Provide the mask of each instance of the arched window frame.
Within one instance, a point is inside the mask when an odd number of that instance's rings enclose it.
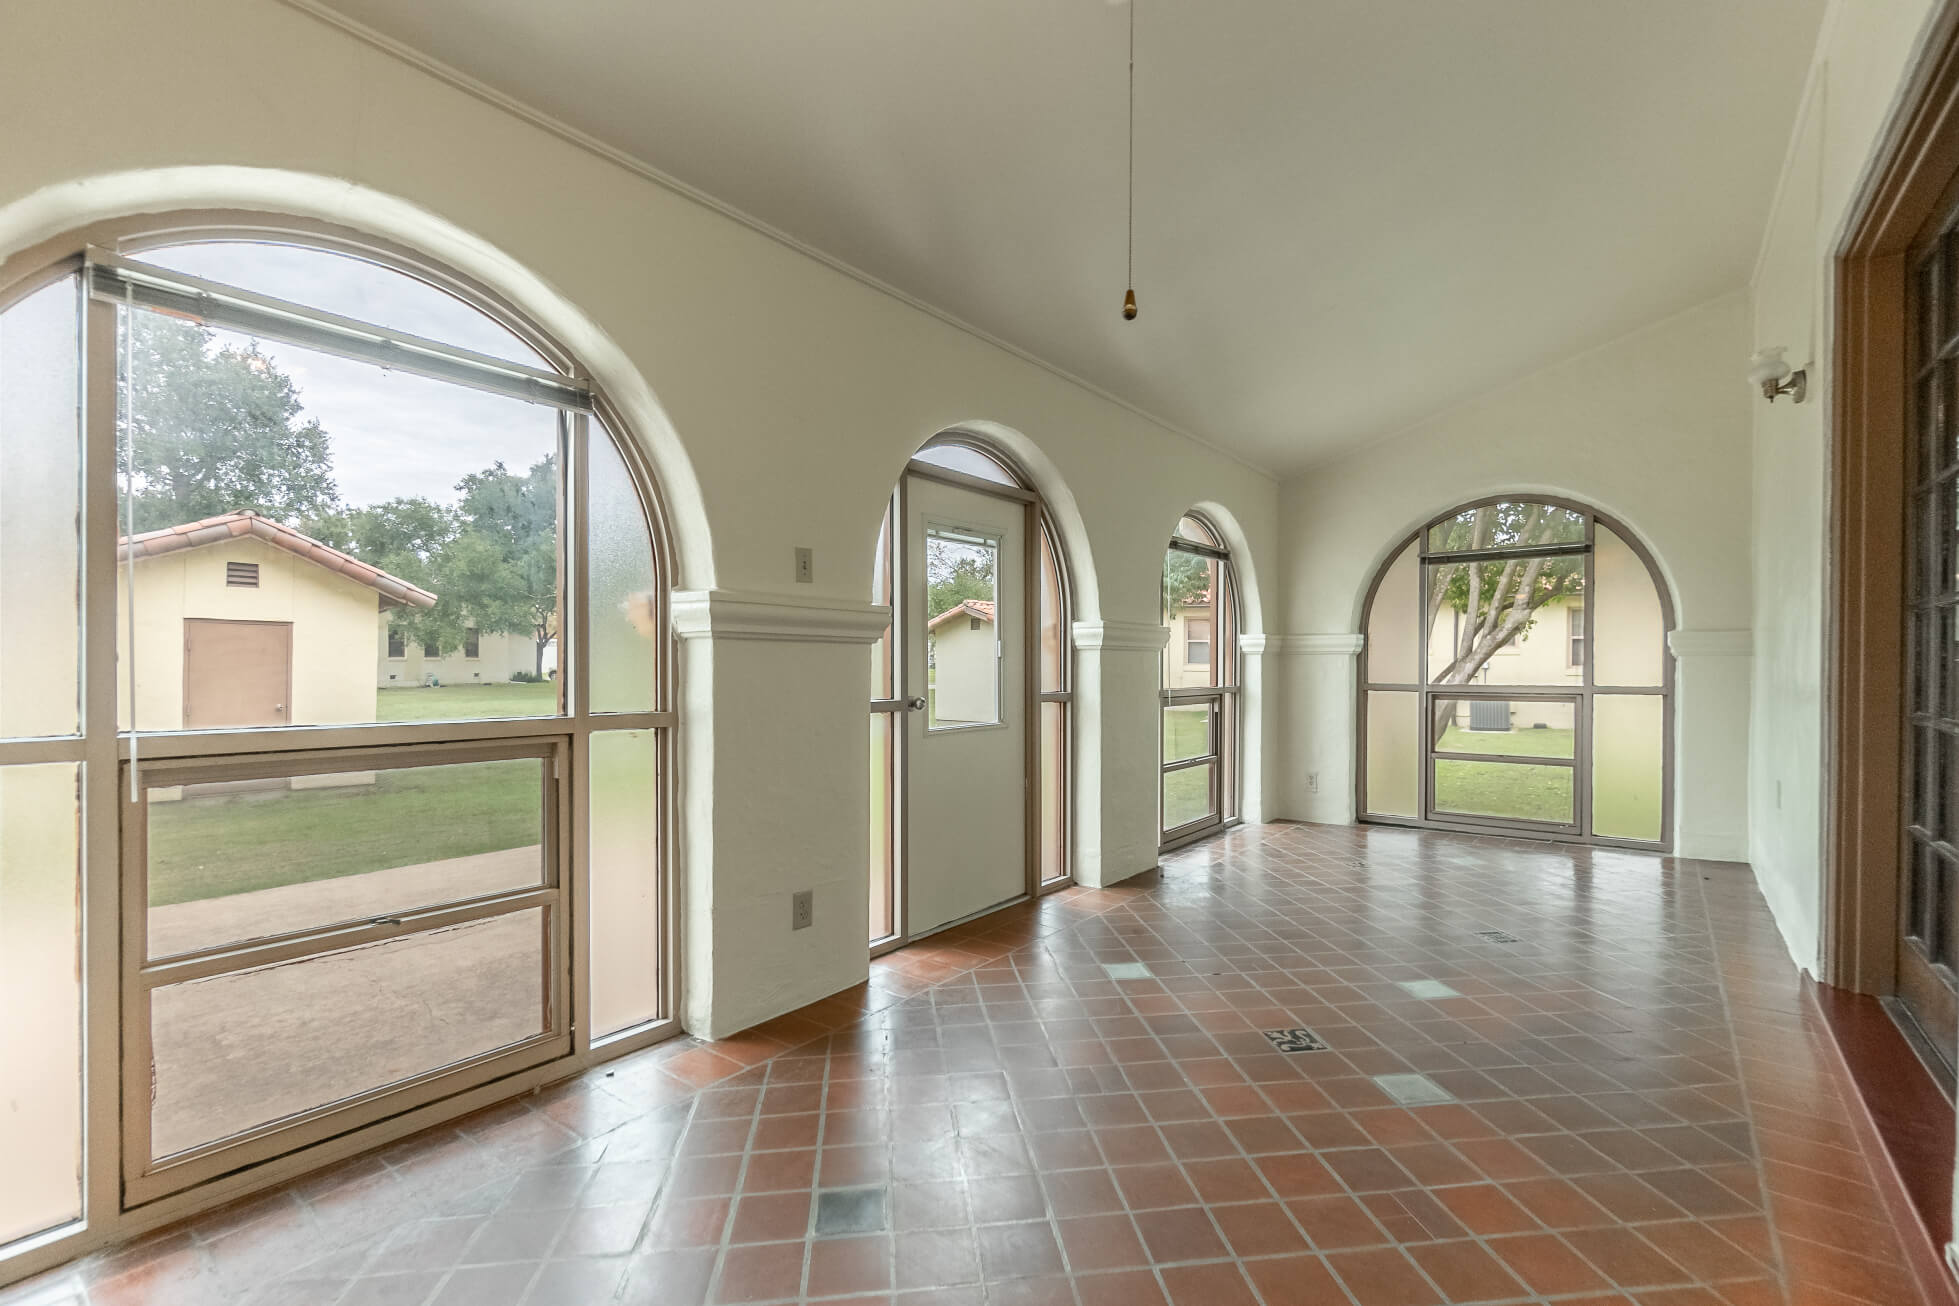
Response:
[[[498,293],[407,248],[341,226],[272,213],[196,210],[101,222],[60,236],[0,261],[0,311],[67,279],[77,287],[83,365],[78,614],[82,628],[77,729],[74,735],[0,739],[0,767],[64,759],[82,769],[80,865],[83,1083],[82,1205],[77,1218],[0,1249],[0,1264],[19,1256],[27,1271],[341,1159],[391,1137],[521,1093],[678,1033],[674,775],[677,690],[669,614],[674,548],[656,477],[623,416],[562,346]],[[215,241],[280,243],[349,255],[426,282],[510,332],[570,384],[586,392],[560,507],[560,664],[575,667],[558,714],[545,717],[153,732],[117,728],[117,389],[114,356],[118,306],[90,296],[90,269],[160,248]],[[255,1131],[157,1169],[117,1120],[125,1102],[147,1090],[131,1003],[149,986],[132,915],[147,909],[128,871],[140,837],[124,833],[132,812],[130,774],[145,763],[238,762],[270,769],[479,755],[535,755],[546,762],[554,793],[542,809],[557,848],[557,953],[552,1036],[518,1059],[478,1058],[497,1078],[462,1083],[446,1070],[384,1092],[385,1101],[333,1103],[288,1131]],[[588,959],[591,838],[588,742],[596,733],[646,731],[654,737],[657,838],[652,851],[658,963],[647,1016],[594,1039]],[[590,709],[583,488],[586,441],[609,439],[625,469],[651,544],[650,645],[655,660],[651,709],[611,714]]]
[[[1553,495],[1521,492],[1486,496],[1437,513],[1387,551],[1369,582],[1360,615],[1360,630],[1367,633],[1383,581],[1409,548],[1415,548],[1418,579],[1431,558],[1458,559],[1471,556],[1461,551],[1431,552],[1430,539],[1433,528],[1474,509],[1505,503],[1541,504],[1585,515],[1583,543],[1545,548],[1522,548],[1491,551],[1533,556],[1557,552],[1582,554],[1587,564],[1582,635],[1585,653],[1582,684],[1572,691],[1580,698],[1580,729],[1574,745],[1574,821],[1571,830],[1548,831],[1516,820],[1432,816],[1432,745],[1424,732],[1416,759],[1423,816],[1407,817],[1369,812],[1367,790],[1370,693],[1419,693],[1424,714],[1433,691],[1427,676],[1428,635],[1424,613],[1413,622],[1418,635],[1418,676],[1414,683],[1376,681],[1370,673],[1370,649],[1365,638],[1357,661],[1354,790],[1356,820],[1366,823],[1440,829],[1670,852],[1674,835],[1675,659],[1668,640],[1677,625],[1671,591],[1649,548],[1638,534],[1618,520],[1582,502]],[[1589,731],[1596,697],[1652,694],[1663,699],[1661,738],[1661,837],[1653,841],[1598,836],[1591,832],[1591,753]],[[1658,687],[1597,686],[1594,677],[1596,604],[1592,600],[1592,559],[1599,525],[1611,531],[1643,564],[1660,606],[1661,683]]]
[[[1239,641],[1242,609],[1237,570],[1222,530],[1204,513],[1194,509],[1183,514],[1165,550],[1207,558],[1216,564],[1220,593],[1213,610],[1209,655],[1215,670],[1210,684],[1192,689],[1170,685],[1174,650],[1166,647],[1161,663],[1159,747],[1159,833],[1161,850],[1167,851],[1236,825],[1241,821],[1242,661]],[[1168,758],[1168,714],[1179,705],[1210,704],[1212,725],[1206,752],[1176,759]],[[1167,793],[1176,773],[1209,766],[1211,775],[1210,810],[1198,819],[1169,826]],[[1191,524],[1206,538],[1192,539],[1184,524]],[[1166,606],[1164,616],[1167,626],[1173,617]]]

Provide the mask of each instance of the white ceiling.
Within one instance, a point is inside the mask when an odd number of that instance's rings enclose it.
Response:
[[[607,143],[832,256],[1271,471],[1289,472],[1745,283],[1758,244],[1823,6],[1813,0],[1137,0],[1136,323],[1123,323],[1125,7],[1095,0],[332,0],[333,7]]]

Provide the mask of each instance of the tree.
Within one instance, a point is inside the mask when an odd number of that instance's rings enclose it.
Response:
[[[966,601],[992,602],[995,598],[995,557],[992,550],[956,541],[928,538],[926,553],[927,587],[927,620],[933,619]]]
[[[399,578],[438,595],[437,603],[429,609],[403,607],[390,612],[390,626],[411,643],[436,646],[444,654],[461,648],[469,616],[443,576],[462,524],[456,511],[421,497],[404,497],[315,519],[301,527],[309,534]]]
[[[534,642],[534,672],[543,674],[543,651],[557,632],[558,586],[558,487],[556,458],[546,457],[521,475],[508,471],[500,460],[484,471],[466,476],[456,485],[462,497],[456,510],[462,528],[443,551],[437,571],[439,593],[453,600],[470,625],[482,633],[527,633]]]
[[[1554,601],[1581,595],[1585,571],[1581,557],[1528,554],[1529,547],[1582,541],[1583,515],[1546,504],[1498,503],[1466,511],[1436,529],[1430,552],[1516,548],[1519,556],[1436,564],[1431,568],[1425,598],[1425,629],[1433,632],[1445,604],[1460,616],[1451,646],[1451,660],[1437,673],[1431,669],[1431,684],[1468,685],[1498,650],[1527,636],[1539,609]],[[1458,699],[1433,699],[1432,742],[1439,743],[1456,711]]]
[[[1179,549],[1168,549],[1165,554],[1164,573],[1164,600],[1167,612],[1174,614],[1176,610],[1207,598],[1213,582],[1213,562],[1211,558]]]
[[[339,503],[327,435],[316,420],[299,421],[303,408],[294,382],[252,343],[219,346],[205,327],[149,311],[134,311],[126,319],[134,375],[119,351],[118,382],[121,411],[129,425],[118,451],[119,470],[128,485],[136,532],[154,530],[249,508],[284,523],[335,513]]]

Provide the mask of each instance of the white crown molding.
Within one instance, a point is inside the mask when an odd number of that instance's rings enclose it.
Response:
[[[1356,657],[1364,646],[1364,636],[1357,634],[1292,634],[1267,636],[1266,650],[1268,654],[1283,656],[1309,656]]]
[[[1724,656],[1745,657],[1752,654],[1752,631],[1746,629],[1736,630],[1693,630],[1675,629],[1667,635],[1668,647],[1676,657]]]
[[[333,9],[325,0],[282,0],[287,5],[477,99],[623,169],[755,231],[846,276],[1057,377],[1158,427],[1230,460],[1276,483],[1280,474],[1024,348],[980,328],[649,164],[645,161],[508,94],[432,56]]]
[[[834,599],[761,592],[717,590],[673,591],[670,600],[671,623],[679,638],[814,643],[870,644],[876,641],[890,624],[890,607]]]
[[[1093,622],[1073,622],[1072,630],[1076,648],[1091,650],[1122,650],[1160,653],[1168,644],[1170,633],[1169,627],[1158,624],[1101,621]]]

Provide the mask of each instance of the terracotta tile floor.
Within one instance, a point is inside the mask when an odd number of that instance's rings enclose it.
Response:
[[[1740,866],[1387,829],[1267,825],[1182,852],[1153,875],[1109,891],[1068,890],[881,960],[869,984],[717,1045],[683,1039],[0,1294],[0,1303],[558,1306],[832,1302],[958,1306],[1420,1306],[1462,1302],[1662,1306],[1903,1306],[1920,1300],[1844,1107],[1845,1086],[1749,873]],[[1432,1104],[1401,1106],[1380,1076],[1422,1076]],[[1282,1053],[1264,1030],[1313,1031],[1324,1050]],[[1403,983],[1440,980],[1460,996],[1417,998]],[[1149,976],[1115,980],[1105,967],[1140,962]]]

